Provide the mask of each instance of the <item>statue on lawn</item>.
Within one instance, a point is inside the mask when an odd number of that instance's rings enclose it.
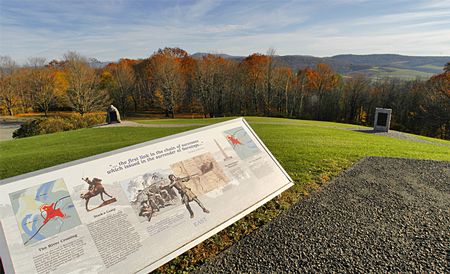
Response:
[[[106,121],[108,124],[115,123],[120,123],[121,121],[120,114],[117,108],[111,104],[108,108],[107,110],[107,114]]]

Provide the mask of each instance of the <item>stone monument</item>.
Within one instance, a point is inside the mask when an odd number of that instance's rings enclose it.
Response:
[[[380,108],[376,108],[375,114],[374,127],[374,131],[384,132],[388,132],[390,127],[391,115],[392,109]]]
[[[120,123],[121,121],[120,114],[117,108],[111,104],[108,108],[107,110],[107,114],[106,121],[108,124],[115,123]]]

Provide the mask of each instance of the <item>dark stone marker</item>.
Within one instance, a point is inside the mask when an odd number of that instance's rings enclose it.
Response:
[[[387,132],[389,131],[391,116],[392,109],[376,108],[374,126],[374,130],[376,131]]]
[[[387,123],[387,119],[388,117],[387,113],[379,113],[378,115],[377,126],[381,126],[385,127]]]
[[[117,108],[112,105],[110,105],[107,110],[107,114],[106,121],[108,124],[115,123],[120,123],[121,121],[120,114]]]

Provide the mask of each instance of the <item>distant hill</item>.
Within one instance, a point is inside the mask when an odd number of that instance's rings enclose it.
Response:
[[[380,54],[360,55],[347,54],[343,55],[338,55],[330,57],[318,57],[302,55],[295,55],[275,56],[275,60],[281,64],[291,67],[294,71],[308,67],[314,67],[320,63],[325,63],[331,66],[337,72],[344,75],[350,75],[358,73],[364,74],[372,78],[378,78],[393,77],[405,79],[413,79],[417,77],[422,78],[428,78],[434,74],[441,73],[445,64],[450,61],[450,56],[437,57],[427,56],[410,56],[391,54]],[[216,54],[227,59],[231,59],[239,61],[246,57],[240,56],[233,56],[225,54]],[[195,53],[191,57],[200,58],[208,53]]]
[[[189,55],[195,59],[201,59],[201,58],[210,54],[221,57],[225,59],[241,60],[245,58],[246,57],[240,56],[234,56],[226,54],[218,53],[203,53],[200,52]]]
[[[94,68],[103,68],[110,63],[112,62],[99,61],[98,59],[94,58],[89,58],[88,61],[90,66]]]

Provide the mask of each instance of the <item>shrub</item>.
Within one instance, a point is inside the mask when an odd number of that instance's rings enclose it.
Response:
[[[42,119],[40,123],[39,124],[39,134],[45,134],[64,131],[75,129],[75,125],[68,119],[67,119],[60,117],[50,117],[46,119]]]
[[[89,113],[85,114],[82,116],[78,113],[74,113],[65,117],[69,119],[76,129],[77,128],[85,128],[104,123],[106,115],[102,113]]]
[[[32,136],[41,134],[39,132],[39,124],[41,119],[37,119],[33,120],[27,121],[25,123],[20,126],[20,128],[19,128],[13,132],[13,138],[20,138]]]
[[[88,113],[83,116],[83,120],[87,122],[88,127],[100,124],[105,123],[106,119],[106,114],[102,113]]]
[[[76,129],[85,128],[104,123],[105,119],[105,114],[101,113],[89,113],[82,116],[76,112],[72,114],[67,114],[45,118],[40,118],[33,120],[25,122],[27,123],[22,124],[20,128],[13,132],[13,138],[20,138],[43,134],[65,131]]]

